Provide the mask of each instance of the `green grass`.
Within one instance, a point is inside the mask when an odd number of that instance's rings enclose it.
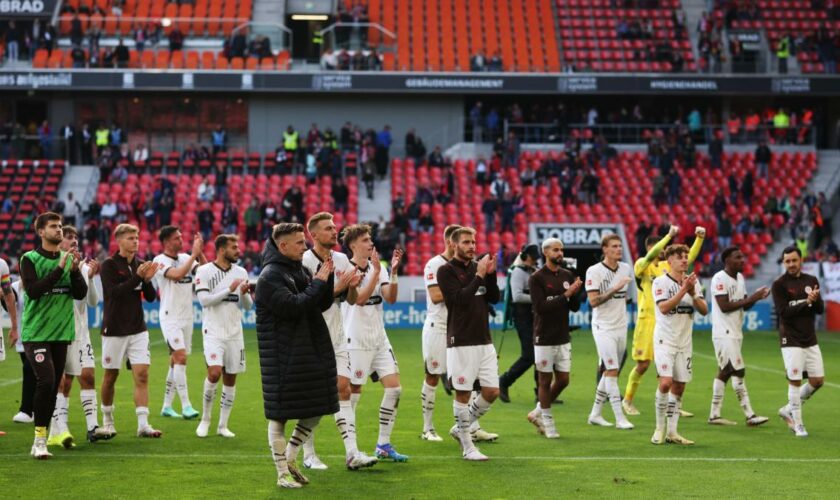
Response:
[[[422,424],[419,397],[422,375],[419,331],[391,331],[390,337],[402,369],[403,397],[392,442],[401,452],[412,456],[407,464],[384,463],[365,471],[349,472],[343,466],[343,446],[331,417],[324,418],[316,436],[317,449],[330,470],[309,472],[312,483],[301,491],[278,491],[267,447],[266,424],[263,416],[255,335],[247,331],[248,372],[240,376],[230,427],[238,436],[232,440],[195,437],[196,421],[173,421],[159,416],[168,357],[159,332],[152,333],[151,422],[165,433],[160,441],[134,438],[136,424],[131,397],[131,375],[124,371],[118,382],[115,423],[120,434],[114,440],[91,445],[83,441],[72,451],[53,449],[54,459],[41,463],[28,457],[33,427],[10,422],[18,406],[20,365],[13,353],[0,368],[0,428],[8,433],[0,441],[0,495],[11,498],[27,496],[74,498],[150,497],[159,498],[257,497],[410,498],[643,497],[667,495],[685,497],[834,497],[840,487],[840,436],[836,417],[840,409],[840,385],[832,377],[839,371],[840,337],[824,333],[820,338],[829,383],[804,406],[804,418],[811,437],[797,440],[775,414],[786,400],[786,384],[776,336],[773,332],[749,333],[743,350],[748,364],[747,383],[755,410],[772,418],[763,428],[747,428],[731,388],[727,388],[723,416],[740,422],[737,427],[723,428],[706,425],[715,366],[708,332],[695,334],[694,380],[687,388],[684,407],[698,416],[680,421],[681,434],[698,442],[694,447],[654,446],[648,442],[653,430],[653,399],[655,379],[651,372],[644,379],[636,401],[643,415],[631,419],[637,428],[626,433],[585,424],[594,393],[595,348],[589,332],[575,332],[571,383],[554,412],[561,438],[552,442],[537,435],[524,416],[533,406],[530,372],[511,389],[512,404],[497,402],[482,422],[484,427],[501,435],[499,442],[481,447],[492,459],[486,463],[465,463],[454,440],[431,444],[418,439]],[[360,447],[372,454],[377,432],[377,412],[382,390],[379,384],[368,384],[360,402],[357,423]],[[196,348],[189,366],[190,397],[199,409],[204,367],[199,334],[195,334]],[[452,422],[451,399],[439,388],[435,427],[444,435]],[[78,440],[84,437],[84,421],[78,398],[78,387],[74,385],[70,409],[70,426]],[[505,370],[517,355],[515,333],[508,331],[500,365]],[[211,432],[215,430],[218,408],[217,400]],[[605,407],[605,416],[612,421],[610,409]],[[626,380],[626,369],[621,379],[622,391]]]

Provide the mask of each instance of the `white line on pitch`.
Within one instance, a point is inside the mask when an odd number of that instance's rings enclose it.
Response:
[[[747,369],[753,370],[776,374],[783,377],[786,375],[785,371],[781,370],[767,368],[754,365],[745,365]],[[714,356],[702,353],[694,352],[694,356],[709,359],[715,360],[718,359]],[[840,384],[828,382],[824,382],[824,386],[840,389]]]
[[[1,387],[18,384],[22,381],[22,378],[17,378],[15,379],[8,380],[6,381],[0,382],[0,387]]]
[[[840,458],[800,458],[766,457],[650,457],[589,456],[505,456],[498,459],[524,461],[528,460],[581,462],[592,461],[630,461],[649,462],[672,461],[695,462],[731,462],[758,463],[763,462],[786,463],[840,463]],[[270,454],[231,454],[225,453],[203,454],[153,454],[108,453],[102,454],[76,454],[74,458],[94,458],[100,461],[103,457],[114,458],[183,459],[196,458],[219,459],[249,459],[270,458]],[[412,461],[418,460],[463,460],[457,453],[450,455],[417,455],[412,457]],[[16,458],[26,455],[22,454],[0,454],[0,458]],[[322,458],[335,459],[345,459],[344,455],[321,455]]]

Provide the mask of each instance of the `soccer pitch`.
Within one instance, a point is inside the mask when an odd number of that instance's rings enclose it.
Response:
[[[688,497],[835,497],[840,489],[840,433],[836,420],[840,409],[840,362],[840,335],[819,334],[828,383],[803,406],[804,420],[811,437],[797,440],[775,413],[788,397],[776,332],[747,332],[743,350],[747,363],[747,384],[754,409],[771,420],[760,428],[747,428],[731,386],[727,387],[722,416],[738,422],[736,427],[721,427],[706,425],[711,395],[711,382],[716,371],[709,331],[694,334],[694,381],[687,386],[683,407],[697,416],[680,420],[680,433],[698,443],[694,446],[653,445],[649,442],[654,426],[653,404],[655,377],[652,371],[645,375],[635,403],[643,415],[629,418],[637,427],[629,432],[586,425],[594,394],[596,355],[589,331],[574,331],[571,383],[553,412],[561,438],[550,441],[538,435],[525,416],[533,407],[533,380],[530,371],[511,388],[512,404],[497,402],[481,422],[484,429],[501,434],[497,442],[480,446],[490,462],[469,464],[461,459],[459,447],[446,433],[453,422],[451,398],[438,389],[435,423],[445,442],[432,444],[419,438],[422,427],[420,392],[423,375],[419,330],[397,330],[388,332],[401,368],[403,393],[392,442],[399,451],[411,456],[407,463],[382,463],[371,469],[352,472],[345,470],[343,445],[331,417],[324,417],[316,433],[316,447],[329,471],[305,471],[312,483],[301,490],[277,490],[275,470],[268,451],[255,333],[246,330],[248,372],[239,376],[230,428],[238,436],[229,440],[214,435],[219,410],[217,396],[210,436],[201,440],[195,436],[196,421],[170,420],[159,416],[169,355],[159,331],[153,331],[150,382],[150,422],[164,433],[160,440],[137,438],[130,372],[123,371],[118,381],[115,416],[118,437],[91,445],[84,440],[84,421],[75,384],[70,401],[70,427],[78,446],[70,451],[50,447],[55,458],[41,463],[29,457],[33,426],[11,423],[18,406],[20,363],[13,351],[0,366],[0,428],[8,433],[0,439],[0,497],[118,498],[137,497],[161,498],[238,497],[428,498],[649,497],[653,495]],[[372,455],[378,430],[378,408],[382,393],[381,384],[367,383],[359,404],[357,422],[359,446]],[[192,404],[200,410],[204,368],[200,333],[196,332],[188,374]],[[519,353],[516,332],[508,331],[501,354],[500,366],[503,372]],[[98,388],[102,376],[98,332],[94,332]],[[619,380],[623,391],[631,364],[629,360]],[[608,403],[603,416],[614,421]]]

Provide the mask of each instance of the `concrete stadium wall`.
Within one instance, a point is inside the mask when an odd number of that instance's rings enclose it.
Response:
[[[311,95],[250,96],[249,141],[250,149],[266,152],[275,148],[280,144],[283,130],[291,123],[304,137],[312,122],[316,122],[321,130],[330,125],[337,135],[341,127],[346,121],[360,125],[363,129],[372,128],[378,131],[386,124],[390,124],[394,141],[390,154],[403,155],[404,136],[410,128],[414,127],[430,152],[437,144],[446,149],[449,145],[462,141],[463,121],[463,98],[459,96],[423,96],[387,95],[373,96],[365,95],[343,96],[315,94]]]

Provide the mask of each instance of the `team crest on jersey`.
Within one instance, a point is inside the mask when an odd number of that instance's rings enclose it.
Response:
[[[434,279],[435,276],[434,273],[430,273],[427,275],[427,279],[431,280]]]
[[[804,291],[808,294],[810,294],[812,291],[813,290],[812,287],[808,286],[807,285],[804,289]]]
[[[608,358],[607,364],[610,365],[614,363],[614,361],[611,357],[609,360]]]
[[[662,289],[658,289],[656,292],[656,295],[659,296],[663,294],[663,290]]]
[[[586,283],[588,285],[586,286],[591,286],[593,282],[592,283],[592,279],[588,279]]]
[[[798,368],[793,368],[792,372],[794,375],[798,374],[799,371]]]
[[[213,353],[212,353],[210,357],[212,359],[210,360],[215,360],[217,358],[217,354]]]
[[[200,278],[196,278],[195,283],[197,285],[199,285],[201,282]]]
[[[665,370],[669,367],[668,366],[667,364],[663,364],[662,367],[663,370]]]
[[[543,359],[540,361],[540,365],[543,367],[546,367],[548,363],[549,362],[545,359]]]
[[[108,356],[106,356],[105,359],[104,358],[106,364],[110,364],[111,362],[111,358]]]
[[[439,367],[439,362],[437,360],[433,360],[431,363],[432,367],[435,368]]]
[[[363,378],[364,373],[363,372],[362,370],[356,370],[355,373],[355,377],[358,379]]]
[[[35,357],[35,361],[38,363],[42,363],[45,359],[45,358],[44,354],[40,353],[37,353]]]
[[[465,384],[466,380],[465,381],[465,377],[461,376],[459,376],[457,380],[458,384],[461,385]]]
[[[568,281],[564,281],[563,285],[564,289],[567,289],[567,291],[570,287],[570,285]]]
[[[719,291],[723,291],[724,290],[724,286],[723,283],[719,283],[717,286],[717,290]]]

